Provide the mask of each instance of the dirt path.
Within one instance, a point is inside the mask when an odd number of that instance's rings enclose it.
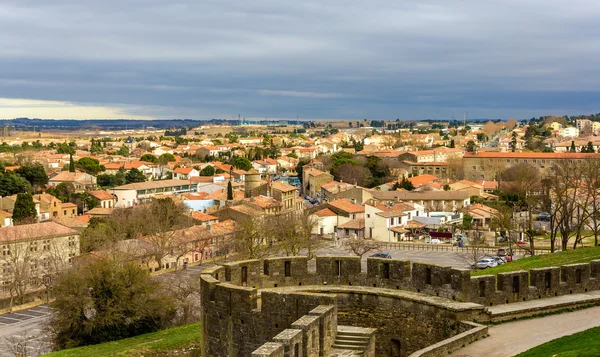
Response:
[[[452,356],[459,357],[503,357],[514,356],[531,348],[557,338],[592,328],[600,325],[600,306],[587,309],[534,319],[512,322],[490,327],[489,332],[490,336],[465,347],[453,353]]]

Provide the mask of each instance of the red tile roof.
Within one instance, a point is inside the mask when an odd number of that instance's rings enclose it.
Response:
[[[353,204],[351,200],[345,198],[341,199],[340,199],[329,202],[328,205],[348,213],[360,213],[365,212],[365,208],[364,206],[360,204],[354,203]]]
[[[333,216],[337,216],[335,212],[328,208],[326,208],[313,213],[319,217]]]

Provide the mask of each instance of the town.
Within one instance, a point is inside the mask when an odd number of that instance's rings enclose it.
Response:
[[[17,342],[39,352],[101,342],[96,336],[109,333],[111,324],[95,325],[90,318],[91,336],[80,335],[64,315],[69,310],[84,311],[87,307],[69,300],[90,294],[69,292],[78,284],[90,287],[96,273],[108,274],[115,262],[128,266],[114,273],[127,275],[135,268],[153,277],[152,290],[167,286],[174,293],[169,298],[148,293],[146,317],[164,322],[135,327],[137,333],[150,332],[160,327],[201,321],[199,273],[207,267],[242,260],[266,261],[262,274],[269,275],[266,260],[278,257],[318,257],[324,255],[350,255],[358,258],[358,273],[365,259],[403,258],[409,250],[423,250],[414,262],[447,265],[476,272],[478,268],[503,269],[539,256],[598,246],[600,210],[597,178],[600,174],[600,123],[596,114],[585,117],[549,116],[527,120],[489,121],[325,121],[219,124],[201,123],[198,127],[119,129],[78,128],[65,130],[4,126],[0,149],[0,236],[2,247],[0,285],[0,307],[16,316],[23,307],[52,303],[58,313],[49,320],[55,333],[50,342],[35,344],[26,338]],[[403,344],[388,355],[407,355],[424,346]],[[245,267],[240,281],[243,286],[258,278]],[[224,355],[208,342],[203,348],[207,356]],[[595,249],[577,264],[600,256]],[[13,321],[0,315],[0,322],[8,326]],[[249,347],[240,349],[239,356],[249,356]],[[292,265],[286,265],[284,275],[291,276]],[[337,277],[345,269],[339,262]],[[598,273],[596,264],[587,275]],[[211,279],[219,280],[216,269]]]

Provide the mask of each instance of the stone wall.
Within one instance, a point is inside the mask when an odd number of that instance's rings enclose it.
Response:
[[[380,328],[378,343],[385,344],[392,339],[393,323],[387,323],[391,316],[399,317],[402,322],[418,325],[416,329],[429,338],[415,341],[430,344],[457,334],[455,323],[470,317],[458,315],[450,309],[439,308],[427,301],[426,296],[443,298],[458,302],[470,302],[488,306],[583,292],[599,289],[600,273],[600,259],[587,264],[577,264],[484,276],[471,277],[469,270],[391,259],[367,258],[367,271],[362,271],[359,257],[353,256],[316,257],[316,271],[309,271],[307,257],[286,257],[234,262],[203,270],[201,278],[201,290],[204,333],[204,355],[212,357],[227,356],[248,356],[264,343],[291,326],[296,321],[320,305],[330,305],[341,311],[337,316],[342,324],[368,325],[358,315],[369,319],[369,327]],[[317,291],[287,291],[279,288],[299,288],[307,286],[375,287],[372,292],[336,293],[321,293]],[[403,296],[382,296],[381,289],[403,290],[423,294],[421,301],[409,301]],[[396,336],[403,356],[421,346],[408,344],[411,334],[401,332]],[[372,306],[375,312],[368,317],[360,315]],[[378,356],[385,349],[390,345],[378,349]],[[437,319],[440,326],[434,326]]]
[[[486,326],[470,322],[460,322],[460,329],[464,331],[457,335],[412,353],[409,357],[439,357],[448,356],[448,355],[464,346],[480,339],[488,336],[488,327]]]

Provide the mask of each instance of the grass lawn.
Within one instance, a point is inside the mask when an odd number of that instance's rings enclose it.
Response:
[[[512,262],[495,267],[482,270],[473,271],[471,275],[475,276],[482,275],[495,275],[499,273],[508,272],[519,270],[528,270],[534,268],[540,268],[554,266],[558,266],[577,263],[588,263],[593,260],[600,259],[600,247],[592,247],[588,248],[583,248],[556,253],[552,253],[519,259]]]
[[[596,327],[588,330],[559,338],[533,348],[516,356],[519,357],[547,357],[551,356],[564,357],[577,357],[600,356],[600,338],[597,337],[600,333],[600,327]]]
[[[78,357],[83,356],[87,357],[122,356],[140,356],[151,352],[154,353],[186,347],[195,344],[199,344],[201,340],[201,330],[199,322],[192,324],[181,326],[116,341],[64,350],[63,350],[44,355],[48,357]]]

